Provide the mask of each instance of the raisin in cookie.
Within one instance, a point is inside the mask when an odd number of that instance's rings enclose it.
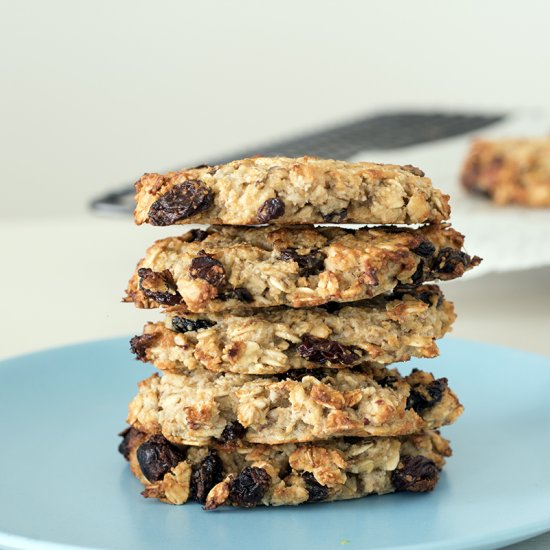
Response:
[[[293,307],[317,306],[331,301],[346,302],[370,298],[389,292],[401,284],[418,284],[430,280],[447,280],[456,278],[480,262],[479,257],[472,257],[462,251],[464,237],[447,224],[435,224],[414,229],[390,226],[349,230],[340,228],[288,227],[241,228],[219,227],[205,231],[191,231],[179,237],[166,238],[153,244],[139,263],[129,283],[125,300],[134,302],[137,307],[146,308],[164,306],[180,312],[231,311],[244,307],[259,308],[285,305]]]
[[[372,223],[376,224],[437,222],[448,219],[450,212],[447,195],[432,187],[431,180],[415,167],[326,160],[309,157],[296,158],[268,157],[237,160],[224,165],[210,167],[206,166],[167,174],[145,174],[136,184],[136,199],[135,220],[137,224],[147,223],[163,226],[182,223],[202,223],[227,225],[345,223]]]
[[[139,383],[139,393],[129,405],[128,423],[145,432],[161,434],[173,443],[202,446],[223,437],[223,433],[237,422],[242,429],[242,438],[247,442],[273,444],[314,441],[343,436],[401,436],[451,423],[461,414],[463,409],[454,393],[449,389],[445,378],[437,379],[425,372],[415,371],[406,377],[401,377],[396,370],[390,370],[380,367],[366,366],[361,369],[318,369],[311,371],[291,371],[280,377],[261,377],[233,374],[219,374],[203,369],[192,371],[185,375],[167,373],[161,377],[157,374]]]
[[[486,195],[499,205],[509,204],[513,203],[536,207],[550,207],[550,137],[534,139],[506,139],[494,141],[480,140],[474,141],[463,166],[462,175],[462,183],[469,190]]]
[[[371,361],[381,364],[406,361],[412,357],[434,357],[439,354],[435,341],[449,331],[456,316],[452,303],[446,301],[436,285],[422,285],[402,290],[386,297],[379,297],[367,302],[355,302],[350,306],[305,309],[291,309],[285,308],[253,310],[246,315],[226,313],[216,314],[167,315],[165,322],[147,323],[142,334],[131,339],[131,348],[139,361],[150,362],[164,372],[182,373],[203,367],[211,371],[266,375],[278,374],[294,369],[329,367],[344,368]]]
[[[450,443],[433,430],[398,438],[341,438],[310,444],[293,444],[275,445],[218,443],[210,447],[175,446],[161,435],[150,435],[131,427],[124,431],[119,450],[129,462],[133,473],[145,487],[142,496],[159,499],[170,504],[182,504],[190,500],[199,501],[208,510],[227,504],[249,508],[259,505],[296,505],[308,502],[332,501],[357,498],[371,494],[385,494],[397,491],[420,492],[430,491],[435,487],[446,458],[451,455]]]

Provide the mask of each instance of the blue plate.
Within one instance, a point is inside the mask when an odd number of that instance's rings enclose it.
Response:
[[[419,549],[492,548],[522,540],[550,529],[550,360],[524,352],[452,339],[441,343],[441,358],[429,361],[412,361],[409,365],[426,368],[441,376],[447,376],[467,409],[460,421],[443,432],[451,439],[454,452],[436,490],[430,494],[396,494],[353,501],[253,510],[225,509],[207,513],[199,505],[171,506],[140,497],[141,486],[132,476],[117,449],[117,432],[123,429],[127,403],[134,394],[136,381],[147,376],[150,370],[130,357],[126,338],[61,348],[0,362],[0,424],[2,439],[0,458],[0,544],[12,548],[57,548],[62,547],[126,549],[154,548],[227,549],[363,549],[380,548]]]

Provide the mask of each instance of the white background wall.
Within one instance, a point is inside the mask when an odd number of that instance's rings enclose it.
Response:
[[[162,170],[308,128],[312,128],[387,106],[479,106],[483,107],[550,106],[550,1],[443,1],[439,0],[395,1],[190,1],[82,0],[0,1],[0,105],[1,217],[59,216],[82,212],[86,199],[138,177],[144,171]]]

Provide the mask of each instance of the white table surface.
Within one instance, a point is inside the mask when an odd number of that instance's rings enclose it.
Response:
[[[313,0],[247,1],[113,0],[25,0],[0,2],[0,73],[2,97],[0,104],[0,224],[2,311],[0,318],[0,358],[79,341],[137,333],[152,314],[120,302],[125,283],[148,243],[174,230],[134,226],[129,219],[104,219],[91,216],[84,207],[90,198],[135,179],[142,173],[195,163],[238,149],[383,108],[473,108],[509,111],[517,107],[540,106],[550,112],[550,77],[549,38],[550,3],[543,0],[513,3],[494,0],[445,3],[435,0],[381,2]],[[447,296],[455,301],[459,313],[453,336],[501,344],[550,355],[550,268],[463,280],[445,285]],[[550,547],[550,533],[516,547],[538,549]]]

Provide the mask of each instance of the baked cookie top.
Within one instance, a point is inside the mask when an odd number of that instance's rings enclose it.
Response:
[[[241,308],[261,308],[277,306],[306,307],[317,306],[331,301],[346,302],[371,298],[391,291],[399,284],[419,284],[425,281],[455,279],[480,262],[478,257],[472,257],[462,251],[464,237],[445,223],[413,228],[386,226],[353,230],[331,227],[277,227],[245,228],[217,227],[207,231],[193,230],[179,237],[172,237],[158,241],[148,249],[145,258],[140,261],[128,285],[126,300],[141,308],[167,307],[175,311],[201,312],[235,311]]]
[[[420,170],[412,166],[385,165],[363,162],[358,163],[312,158],[259,157],[233,161],[227,164],[210,167],[204,166],[166,174],[145,174],[136,184],[136,207],[134,213],[136,224],[148,223],[162,226],[184,223],[201,223],[230,225],[344,223],[376,224],[437,222],[448,219],[450,212],[448,197],[433,187],[430,179]]]
[[[143,494],[146,498],[156,498],[172,504],[182,504],[190,500],[205,504],[205,509],[213,509],[225,504],[249,508],[259,505],[295,505],[304,503],[358,498],[370,494],[383,494],[396,491],[427,492],[435,487],[446,458],[451,455],[450,443],[433,430],[398,438],[341,438],[310,444],[286,444],[274,446],[257,444],[216,444],[210,447],[175,446],[160,434],[147,434],[132,427],[122,432],[123,440],[118,449],[129,462],[132,471],[145,487]]]
[[[318,369],[311,371],[290,371],[281,377],[262,377],[233,374],[219,374],[203,369],[192,371],[185,375],[167,373],[160,377],[157,373],[140,383],[138,394],[129,405],[128,423],[141,431],[161,434],[173,443],[188,445],[209,445],[215,440],[224,439],[225,435],[237,426],[244,441],[255,443],[275,444],[305,442],[345,436],[399,436],[439,427],[453,422],[461,414],[463,409],[454,393],[449,389],[445,378],[436,379],[428,373],[414,370],[409,376],[401,377],[396,370],[369,366],[362,369]]]
[[[369,361],[384,364],[407,360],[413,357],[434,357],[439,354],[435,341],[449,331],[456,316],[452,303],[446,301],[436,285],[421,285],[417,287],[404,288],[388,296],[344,306],[333,304],[325,308],[288,308],[260,309],[239,313],[168,314],[164,322],[147,323],[142,334],[131,339],[131,348],[139,361],[150,362],[164,372],[185,373],[200,367],[213,371],[265,375],[279,374],[293,369],[346,368]]]
[[[496,203],[501,205],[510,204],[518,204],[536,207],[550,207],[550,137],[545,138],[488,140],[477,140],[473,142],[470,150],[465,160],[462,172],[462,184],[468,189],[488,196]]]

